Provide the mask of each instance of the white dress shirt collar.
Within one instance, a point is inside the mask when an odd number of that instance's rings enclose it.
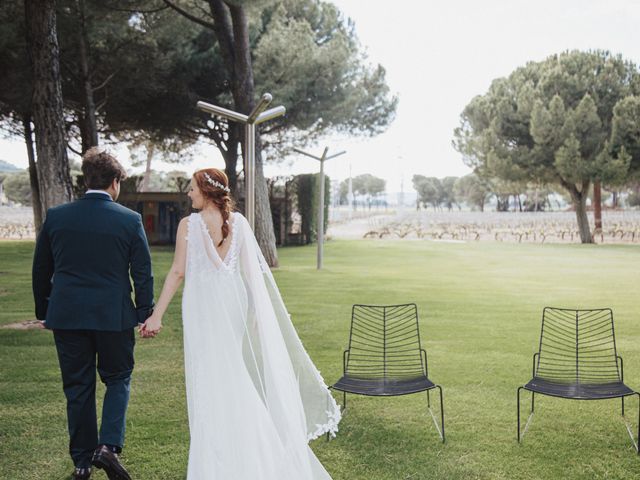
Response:
[[[86,194],[95,193],[99,193],[104,194],[108,196],[110,196],[111,195],[107,192],[103,190],[99,190],[89,189],[86,192]]]
[[[107,192],[103,190],[88,189],[85,193],[85,194],[89,194],[94,193],[103,194],[107,196],[112,200],[112,199],[111,195]]]

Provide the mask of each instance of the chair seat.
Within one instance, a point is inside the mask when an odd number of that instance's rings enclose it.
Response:
[[[547,395],[565,398],[576,399],[598,399],[617,398],[634,394],[633,390],[621,382],[616,382],[595,384],[591,383],[558,383],[535,377],[524,386],[526,390]]]
[[[332,388],[345,392],[371,396],[391,396],[415,393],[431,389],[436,385],[425,376],[410,378],[359,378],[346,375],[333,385]]]

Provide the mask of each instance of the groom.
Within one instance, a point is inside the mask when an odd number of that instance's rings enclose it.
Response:
[[[70,453],[76,467],[72,479],[87,479],[91,476],[91,465],[105,470],[109,479],[131,479],[117,457],[124,444],[125,416],[129,398],[130,380],[134,364],[135,327],[151,314],[153,306],[153,281],[150,254],[140,215],[116,203],[120,190],[120,182],[126,175],[122,165],[108,153],[92,148],[83,156],[82,169],[85,182],[89,189],[80,200],[49,209],[42,229],[37,239],[33,263],[32,282],[37,319],[43,320],[44,327],[53,331],[67,404]],[[96,382],[96,369],[106,387],[100,430],[98,434],[95,396]],[[131,277],[135,288],[135,306],[131,298]]]

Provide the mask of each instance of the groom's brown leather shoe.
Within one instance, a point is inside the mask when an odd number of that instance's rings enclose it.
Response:
[[[79,468],[81,467],[76,467],[72,475],[72,480],[87,480],[90,478],[91,474],[91,468],[89,467]]]
[[[91,462],[96,468],[104,470],[110,480],[131,480],[130,476],[124,467],[119,463],[118,455],[105,445],[100,445],[95,451]]]

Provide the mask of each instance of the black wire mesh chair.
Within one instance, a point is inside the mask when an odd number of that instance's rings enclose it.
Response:
[[[563,398],[582,400],[593,400],[621,398],[623,419],[635,449],[639,453],[638,444],[624,415],[624,400],[626,396],[637,395],[640,402],[640,393],[636,392],[624,384],[622,358],[617,354],[612,310],[607,309],[577,310],[545,307],[543,311],[539,351],[533,355],[533,377],[528,383],[517,390],[517,403],[518,443],[522,440],[533,417],[536,393]],[[531,392],[531,411],[522,433],[520,426],[520,394],[523,389]],[[640,416],[637,435],[640,437]]]
[[[346,394],[350,393],[369,396],[397,396],[427,391],[427,407],[441,439],[445,441],[443,395],[441,387],[428,379],[427,354],[421,347],[416,304],[382,306],[368,305],[353,305],[352,312],[349,346],[343,355],[343,376],[331,388],[343,392],[343,410],[346,410]],[[440,398],[441,430],[431,409],[429,391],[435,388],[439,389]]]

